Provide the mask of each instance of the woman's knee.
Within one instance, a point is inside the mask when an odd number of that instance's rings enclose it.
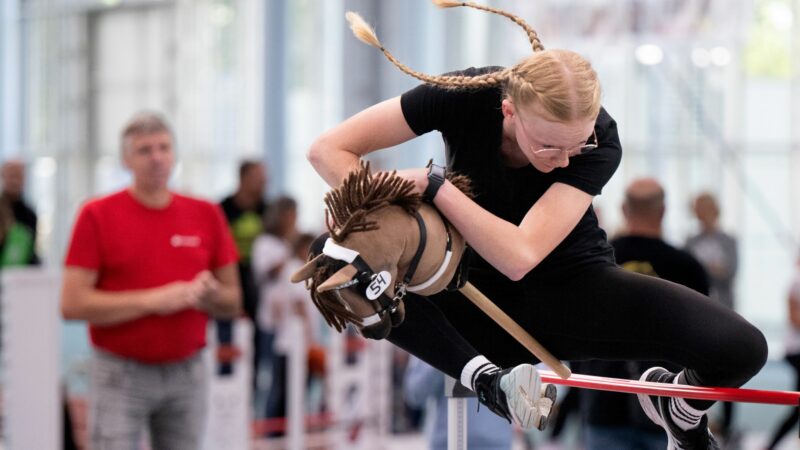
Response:
[[[742,327],[731,337],[730,347],[731,351],[727,360],[720,368],[725,373],[729,373],[731,378],[726,384],[729,385],[739,386],[745,383],[753,377],[759,372],[766,362],[768,354],[767,342],[762,332],[752,325],[748,323]]]

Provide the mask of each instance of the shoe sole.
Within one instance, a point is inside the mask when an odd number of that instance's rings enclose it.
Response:
[[[535,367],[529,364],[523,364],[516,367],[501,380],[501,387],[505,393],[508,406],[514,420],[522,429],[538,428],[542,421],[542,416],[539,410],[539,401],[542,389],[540,376]],[[531,398],[531,393],[535,393],[535,397]]]
[[[557,390],[556,385],[548,383],[542,385],[542,395],[539,401],[540,417],[539,423],[537,425],[537,430],[544,431],[546,428],[549,420],[549,416],[555,403],[557,395]]]
[[[663,421],[660,413],[650,398],[651,396],[647,394],[637,394],[638,401],[647,416],[651,421],[665,430],[668,438],[668,443],[667,450],[678,449],[672,437]],[[646,381],[650,373],[656,370],[667,370],[660,367],[652,367],[643,373],[639,381]]]

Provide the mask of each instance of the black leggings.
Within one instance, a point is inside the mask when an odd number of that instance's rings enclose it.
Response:
[[[696,385],[729,387],[739,387],[756,374],[766,361],[767,351],[766,340],[761,332],[733,311],[686,287],[657,278],[629,272],[615,266],[597,266],[575,273],[570,279],[527,279],[514,283],[496,272],[470,271],[470,281],[560,360],[666,360],[686,368],[687,383]],[[427,298],[411,296],[406,298],[406,321],[391,332],[389,340],[457,380],[465,364],[480,353],[502,368],[537,361],[526,349],[459,293],[445,292]],[[714,402],[690,401],[693,406],[705,409]]]

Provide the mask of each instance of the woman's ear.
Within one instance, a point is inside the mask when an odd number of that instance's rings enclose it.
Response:
[[[503,98],[501,105],[501,109],[504,117],[511,119],[515,116],[515,110],[513,102],[508,98]]]

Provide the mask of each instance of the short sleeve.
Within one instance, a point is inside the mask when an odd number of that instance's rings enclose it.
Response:
[[[92,270],[99,270],[101,262],[101,250],[99,234],[99,229],[93,209],[90,204],[86,204],[81,209],[74,225],[65,260],[65,266],[73,266],[80,267]]]
[[[470,113],[476,105],[480,105],[487,101],[496,103],[498,95],[499,88],[494,87],[474,89],[450,89],[426,84],[422,84],[401,95],[401,108],[407,123],[417,136],[436,130],[444,133],[451,130],[467,125],[473,117]],[[461,71],[444,74],[451,75],[475,76],[503,69],[499,67],[471,68]]]
[[[459,94],[456,92],[425,84],[423,84],[401,95],[401,106],[405,119],[412,130],[419,136],[434,130],[442,131],[447,128],[453,117],[448,111],[458,110]]]
[[[605,185],[620,165],[622,151],[615,120],[602,108],[595,126],[599,147],[586,154],[570,158],[569,166],[554,173],[555,181],[575,187],[593,196],[599,195]]]
[[[221,208],[217,205],[210,204],[211,216],[213,223],[213,227],[216,237],[216,243],[214,252],[211,263],[213,269],[217,269],[238,261],[238,252],[230,229]]]

